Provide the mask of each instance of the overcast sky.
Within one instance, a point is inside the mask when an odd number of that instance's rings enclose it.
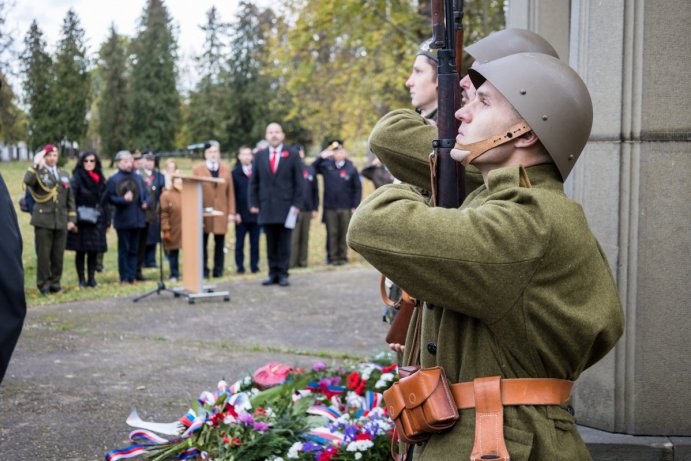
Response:
[[[7,31],[13,34],[15,39],[14,50],[21,51],[24,47],[23,41],[34,18],[44,35],[49,53],[53,53],[60,38],[61,26],[67,11],[71,8],[77,13],[85,33],[89,52],[92,56],[107,38],[111,23],[114,23],[117,33],[133,37],[147,0],[120,0],[112,1],[84,0],[14,0],[14,5],[9,12],[6,24]],[[215,5],[223,22],[233,21],[239,0],[163,0],[174,23],[179,27],[178,44],[178,51],[183,61],[180,65],[185,67],[185,61],[189,61],[193,55],[201,51],[204,37],[200,27],[206,20],[206,12]],[[265,6],[269,4],[269,0],[258,0],[258,5]]]

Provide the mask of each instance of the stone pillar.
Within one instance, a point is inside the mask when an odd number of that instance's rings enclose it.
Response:
[[[691,177],[691,110],[689,106],[691,91],[691,6],[687,0],[602,0],[510,0],[506,26],[531,29],[543,35],[585,80],[592,95],[595,114],[591,139],[565,186],[569,196],[582,203],[593,229],[606,252],[618,284],[627,320],[625,333],[614,351],[580,378],[574,392],[578,423],[606,431],[642,435],[691,436]]]

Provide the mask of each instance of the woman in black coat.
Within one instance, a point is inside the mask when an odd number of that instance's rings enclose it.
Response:
[[[109,207],[105,205],[104,199],[106,187],[106,181],[102,171],[101,161],[96,153],[91,151],[86,151],[80,155],[77,165],[74,169],[71,181],[77,209],[77,232],[68,233],[66,248],[76,252],[75,262],[80,287],[96,287],[95,276],[97,254],[107,252],[106,231],[110,221]],[[84,274],[84,267],[85,257],[87,265],[87,279]]]

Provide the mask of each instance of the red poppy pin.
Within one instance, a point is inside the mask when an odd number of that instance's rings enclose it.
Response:
[[[340,172],[340,176],[343,178],[345,178],[347,173],[345,170],[341,170]]]
[[[285,158],[289,156],[289,154],[287,150],[283,150],[281,154],[281,158]]]
[[[303,176],[306,180],[307,179],[309,175],[308,171],[303,171]]]

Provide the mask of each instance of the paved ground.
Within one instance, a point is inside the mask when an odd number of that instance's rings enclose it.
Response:
[[[97,301],[31,308],[21,337],[0,390],[0,452],[6,460],[102,460],[106,451],[127,446],[130,428],[124,422],[132,408],[136,408],[143,419],[164,422],[174,421],[183,414],[201,391],[214,389],[220,379],[234,380],[272,359],[305,366],[317,360],[330,361],[325,356],[368,356],[386,349],[383,340],[387,326],[381,322],[382,304],[378,297],[378,274],[372,269],[355,268],[293,275],[290,288],[262,287],[257,280],[225,283],[217,287],[231,291],[231,302],[203,300],[194,305],[166,293],[151,296],[135,304],[131,298],[110,298]]]

